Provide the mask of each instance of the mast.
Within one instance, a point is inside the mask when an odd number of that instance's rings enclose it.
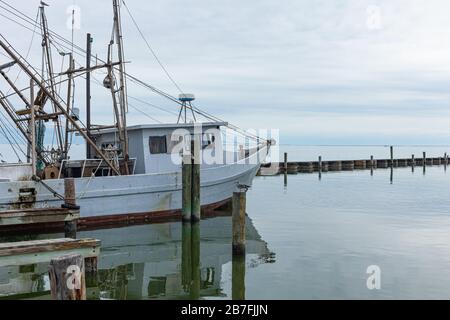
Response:
[[[67,100],[67,111],[70,115],[71,113],[71,109],[73,108],[72,103],[72,93],[73,75],[71,71],[74,69],[75,65],[72,52],[70,54],[69,68],[68,79]],[[66,119],[65,130],[64,158],[68,160],[69,146],[69,124],[70,124],[68,119]]]
[[[31,146],[31,153],[32,173],[33,177],[36,176],[37,172],[37,167],[36,146],[36,138],[35,117],[35,107],[34,102],[35,98],[34,91],[34,82],[31,78],[30,83],[30,96],[31,108],[30,115],[31,113],[29,125],[30,124]]]
[[[95,151],[101,158],[112,170],[115,174],[120,175],[120,172],[110,160],[97,146],[87,135],[85,131],[72,117],[67,111],[67,106],[64,106],[62,102],[58,99],[56,95],[52,94],[49,89],[45,85],[45,83],[38,78],[37,73],[20,55],[18,57],[15,53],[9,43],[3,41],[4,38],[0,34],[0,45],[10,58],[14,60],[27,76],[37,84],[41,91],[43,95],[47,97],[54,105],[57,109],[58,112],[67,118],[75,130],[79,132],[87,142]],[[28,135],[25,136],[29,137]]]
[[[122,143],[122,149],[124,160],[124,164],[125,174],[128,175],[129,171],[128,165],[129,155],[128,139],[127,124],[126,113],[128,112],[127,89],[126,79],[125,74],[125,68],[124,53],[121,20],[120,8],[118,0],[113,0],[114,18],[114,25],[116,42],[118,47],[119,71],[119,94],[120,116],[120,121],[118,122],[118,126],[119,136]]]
[[[87,69],[86,76],[86,125],[87,135],[91,138],[91,72],[90,67],[91,69],[91,60],[92,44],[93,40],[90,33],[87,34],[86,58],[86,71]],[[91,160],[91,149],[88,143],[86,146],[86,158]]]
[[[41,1],[40,11],[41,15],[41,19],[42,35],[43,39],[42,43],[46,64],[50,85],[50,91],[53,96],[55,96],[56,90],[53,75],[53,67],[51,50],[50,45],[48,28],[47,21],[45,14],[45,8],[46,4]],[[61,151],[66,152],[62,149],[63,147],[63,141],[61,129],[59,116],[57,116],[54,121],[57,133],[57,138],[58,146]],[[53,102],[53,112],[57,114],[57,107]]]

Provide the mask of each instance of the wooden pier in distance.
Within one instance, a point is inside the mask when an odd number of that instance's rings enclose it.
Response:
[[[449,158],[447,154],[443,157],[429,158],[425,156],[421,158],[415,158],[413,154],[411,158],[393,159],[379,159],[377,160],[372,157],[368,160],[350,160],[328,161],[324,161],[322,157],[319,157],[318,161],[302,162],[288,162],[285,156],[285,162],[264,164],[261,168],[258,174],[260,176],[271,176],[283,174],[313,173],[317,172],[321,174],[325,172],[353,171],[362,170],[368,170],[394,168],[411,167],[421,166],[423,167],[444,165],[446,167],[449,163]]]

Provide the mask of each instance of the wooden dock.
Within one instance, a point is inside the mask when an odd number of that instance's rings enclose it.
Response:
[[[64,238],[62,239],[56,239],[29,241],[6,243],[0,243],[0,267],[8,266],[27,265],[48,262],[58,257],[69,254],[80,254],[86,259],[99,257],[100,251],[101,241],[94,239],[81,239],[77,240],[73,239]]]
[[[430,166],[447,166],[449,163],[449,159],[448,155],[443,157],[431,158],[417,158],[387,159],[351,160],[325,161],[320,157],[319,161],[299,162],[289,162],[271,163],[263,165],[257,175],[264,176],[272,176],[282,174],[314,173],[348,171],[368,170],[394,168],[399,168],[421,166],[425,167]]]
[[[73,210],[62,208],[36,208],[31,209],[12,210],[6,211],[0,211],[0,226],[10,226],[31,224],[52,223],[63,222],[67,222],[76,220],[80,218],[80,214],[79,210]]]

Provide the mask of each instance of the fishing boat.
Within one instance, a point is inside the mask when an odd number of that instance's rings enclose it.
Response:
[[[124,55],[121,10],[125,3],[118,0],[113,0],[114,30],[108,49],[107,59],[102,60],[91,53],[92,35],[87,35],[87,49],[83,49],[49,29],[45,11],[46,4],[41,2],[39,26],[42,39],[43,69],[39,71],[9,43],[6,35],[0,33],[0,48],[3,54],[0,59],[0,74],[3,79],[0,89],[0,103],[3,113],[9,117],[26,146],[26,160],[22,163],[0,163],[0,210],[58,207],[63,204],[64,178],[75,178],[76,202],[79,206],[82,220],[86,222],[119,220],[126,216],[164,217],[179,215],[182,205],[182,169],[183,156],[192,151],[192,146],[199,149],[201,162],[201,186],[200,195],[202,210],[213,209],[226,204],[236,190],[249,187],[275,141],[258,137],[207,113],[194,106],[195,95],[182,93],[175,97],[164,92],[127,73]],[[131,81],[167,99],[179,108],[178,118],[171,123],[127,125],[128,101],[128,90],[127,81]],[[91,117],[91,73],[97,70],[106,70],[106,75],[102,86],[111,93],[114,123],[110,125],[93,125]],[[78,78],[86,78],[86,119],[80,119],[80,111],[74,101],[73,85]],[[53,70],[52,47],[69,47],[69,52],[65,54],[69,57],[68,70],[58,73]],[[86,143],[86,157],[82,160],[69,157],[73,134],[82,137]],[[45,147],[45,129],[48,122],[54,125],[55,146]],[[225,133],[231,130],[247,142],[228,148]],[[16,68],[29,86],[20,88],[7,71]],[[86,64],[76,68],[74,48],[86,57]],[[66,85],[66,95],[62,97],[60,86]]]

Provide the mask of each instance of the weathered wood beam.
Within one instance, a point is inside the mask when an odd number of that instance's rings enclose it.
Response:
[[[76,220],[80,218],[80,210],[71,210],[63,208],[43,208],[41,209],[30,209],[16,210],[4,211],[0,212],[0,226],[6,226],[19,225],[32,224],[56,222],[63,222],[72,221]]]
[[[77,239],[79,240],[63,238],[63,239],[40,240],[9,243],[4,243],[0,244],[0,267],[6,266],[23,265],[38,263],[48,262],[57,257],[68,254],[81,254],[85,259],[88,258],[99,257],[100,251],[101,241],[94,239]]]

